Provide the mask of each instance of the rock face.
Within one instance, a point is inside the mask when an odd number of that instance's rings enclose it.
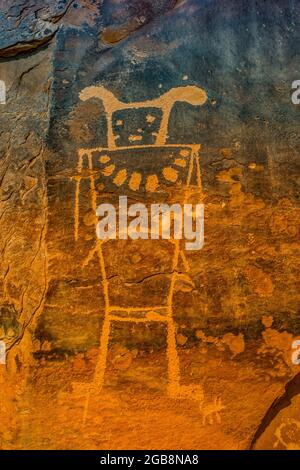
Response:
[[[300,338],[297,292],[298,214],[296,198],[298,192],[299,108],[291,102],[291,85],[295,77],[300,10],[299,1],[193,0],[122,0],[0,1],[0,78],[6,86],[6,104],[0,104],[0,250],[0,338],[7,350],[7,365],[0,365],[2,427],[0,437],[2,449],[139,448],[208,449],[299,448],[299,367],[293,359],[293,343]],[[100,244],[95,234],[97,205],[110,202],[118,211],[120,197],[126,196],[128,204],[178,203],[205,204],[205,246],[199,251],[187,251],[181,242],[162,240],[112,240]],[[78,424],[86,427],[79,441]]]

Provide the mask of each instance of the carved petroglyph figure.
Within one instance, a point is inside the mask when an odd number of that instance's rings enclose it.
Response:
[[[219,398],[215,398],[214,402],[206,404],[202,403],[200,405],[200,409],[202,416],[202,424],[205,425],[208,423],[210,424],[214,424],[215,419],[218,424],[222,423],[221,422],[221,417],[220,412],[224,409],[226,408],[222,403],[220,396]]]
[[[161,174],[161,179],[165,182],[172,184],[179,181],[179,169],[186,169],[185,179],[181,181],[182,204],[186,202],[193,189],[202,201],[202,189],[199,159],[200,144],[167,144],[169,120],[172,109],[176,102],[186,102],[196,106],[203,105],[207,99],[205,91],[195,86],[190,86],[175,88],[166,93],[159,98],[149,101],[130,103],[121,102],[111,92],[100,86],[94,86],[84,89],[80,94],[81,100],[87,100],[91,98],[97,98],[102,101],[107,119],[108,136],[106,148],[79,149],[78,174],[76,181],[76,189],[74,219],[74,239],[79,240],[80,224],[79,201],[82,179],[87,178],[90,183],[91,204],[95,217],[95,228],[98,222],[96,217],[97,203],[97,191],[96,182],[100,172],[95,167],[93,156],[96,152],[98,156],[97,162],[103,165],[100,176],[104,179],[109,177],[116,189],[124,187],[135,192],[143,190],[148,194],[158,192],[160,180],[158,174],[144,175],[138,169],[129,175],[126,167],[119,167],[118,151],[128,151],[132,154],[144,149],[162,149],[170,152],[171,156],[171,164],[163,168]],[[162,322],[167,325],[168,390],[169,397],[195,400],[200,403],[204,400],[202,385],[180,385],[180,371],[176,340],[176,331],[173,315],[173,300],[176,283],[185,270],[187,274],[190,268],[180,240],[169,240],[173,248],[172,262],[169,287],[165,304],[140,308],[114,305],[111,300],[110,282],[108,278],[105,260],[105,246],[106,240],[97,240],[85,262],[86,266],[95,256],[98,256],[105,304],[104,320],[101,335],[99,353],[93,380],[89,390],[85,408],[84,421],[88,411],[90,397],[99,392],[103,385],[107,359],[109,339],[112,322],[129,322],[133,323]],[[145,145],[117,146],[113,128],[113,114],[121,110],[147,108],[159,108],[162,112],[161,125],[154,145]],[[212,415],[219,419],[219,412],[222,408],[220,402],[216,402],[211,409],[208,405],[203,411],[205,419]],[[178,269],[179,263],[183,264],[183,269]],[[180,153],[176,156],[171,155],[176,152]]]
[[[167,92],[157,99],[140,102],[126,103],[119,101],[114,95],[114,94],[103,87],[93,86],[86,88],[80,93],[80,97],[83,102],[91,98],[97,98],[102,100],[107,117],[108,131],[108,149],[116,149],[115,138],[113,132],[112,119],[115,112],[126,109],[153,108],[157,108],[162,110],[162,119],[160,129],[157,138],[156,145],[161,146],[165,145],[167,140],[170,114],[175,103],[178,102],[185,102],[195,106],[203,105],[207,101],[207,96],[205,91],[195,86],[190,86],[174,88]]]
[[[292,432],[295,432],[295,430],[300,437],[300,422],[294,419],[290,418],[285,421],[281,423],[279,427],[276,430],[274,434],[277,440],[276,441],[273,447],[276,448],[280,445],[279,444],[283,445],[286,450],[300,450],[300,441],[296,442],[292,441],[293,437],[288,443],[286,440],[284,436],[283,437],[283,433],[292,436]]]

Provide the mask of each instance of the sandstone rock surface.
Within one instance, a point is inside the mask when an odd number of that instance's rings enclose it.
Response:
[[[7,347],[7,365],[0,365],[1,411],[0,449],[125,449],[131,448],[192,449],[299,448],[299,365],[292,363],[292,343],[300,337],[299,304],[297,294],[299,235],[299,108],[291,103],[291,84],[295,78],[300,18],[300,6],[297,0],[246,0],[169,0],[141,1],[56,0],[1,0],[0,5],[0,78],[6,85],[6,104],[0,104],[0,338]],[[188,201],[205,203],[205,245],[201,251],[184,253],[174,266],[174,245],[163,241],[111,241],[104,245],[105,273],[99,259],[95,233],[95,204],[103,201],[115,204],[120,195],[127,195],[130,202],[185,201],[190,158],[199,144],[201,148],[189,182]],[[161,95],[190,86],[204,91],[208,99],[200,105],[181,98],[158,106]],[[110,126],[103,96],[80,96],[90,87],[100,87],[114,94],[117,105]],[[107,284],[114,316],[107,339],[105,375],[101,375],[103,332],[107,331]],[[164,141],[160,139],[165,109],[171,108]],[[130,309],[141,321],[123,321]],[[84,421],[85,431],[79,438],[78,429]],[[165,321],[172,307],[173,323]],[[115,140],[116,148],[111,148],[109,136]],[[145,104],[134,108],[131,103]]]

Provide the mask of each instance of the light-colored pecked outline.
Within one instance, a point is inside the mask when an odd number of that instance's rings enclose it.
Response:
[[[147,148],[172,148],[190,151],[190,155],[187,179],[184,189],[185,190],[183,204],[186,203],[191,192],[191,181],[194,171],[196,171],[196,186],[201,198],[203,194],[199,158],[200,144],[167,144],[168,123],[165,118],[170,116],[171,110],[176,101],[184,101],[182,91],[185,87],[171,90],[160,99],[141,103],[135,103],[127,104],[119,102],[111,93],[101,87],[92,87],[82,91],[80,95],[83,100],[98,96],[104,103],[108,124],[108,148],[99,147],[91,149],[79,149],[78,172],[76,179],[74,219],[74,235],[76,242],[79,238],[79,204],[80,188],[85,159],[87,160],[89,174],[92,208],[95,215],[95,226],[98,222],[96,217],[97,201],[97,195],[95,185],[95,171],[92,158],[93,152],[111,152],[125,150],[135,150]],[[107,278],[104,254],[102,246],[106,242],[98,239],[94,248],[87,257],[85,264],[89,263],[96,253],[98,257],[104,297],[104,319],[100,341],[100,347],[92,384],[89,388],[86,399],[83,418],[84,424],[87,418],[91,396],[100,392],[103,386],[106,367],[111,321],[126,322],[141,322],[158,321],[167,323],[168,390],[168,395],[173,398],[190,398],[195,399],[195,390],[198,397],[198,401],[202,402],[204,397],[202,386],[186,386],[180,385],[180,368],[176,342],[176,330],[173,315],[173,302],[175,285],[178,277],[178,271],[179,259],[181,258],[186,271],[189,272],[189,265],[179,240],[170,240],[174,247],[170,288],[167,298],[167,305],[144,308],[127,308],[110,305],[109,294],[109,282]],[[114,112],[120,109],[148,107],[147,106],[163,108],[163,116],[161,128],[158,134],[156,145],[140,145],[121,147],[116,147],[112,129],[112,116]],[[195,100],[195,92],[200,91],[200,100],[197,104],[203,104],[206,100],[206,93],[198,87],[187,87]],[[134,313],[142,312],[148,312],[144,318],[130,316]],[[126,318],[116,315],[121,311],[128,314]],[[166,101],[167,96],[172,96],[171,103]],[[160,315],[160,311],[165,313],[165,316]],[[178,89],[181,94],[178,100]],[[100,88],[102,93],[97,94]]]

